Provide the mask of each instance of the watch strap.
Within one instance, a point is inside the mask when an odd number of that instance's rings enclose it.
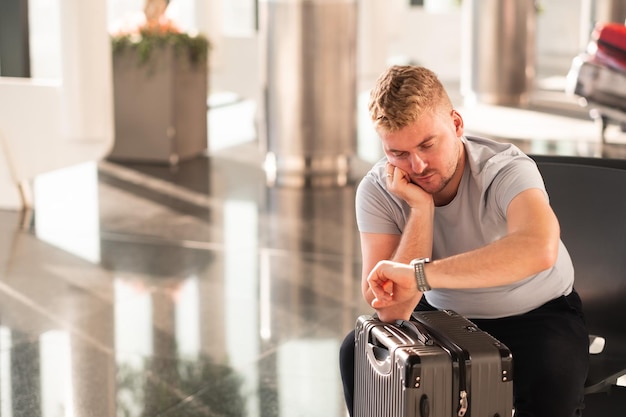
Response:
[[[414,267],[414,271],[417,288],[420,292],[425,292],[431,290],[431,288],[426,279],[424,264],[431,262],[429,258],[417,258],[412,260],[410,264]]]

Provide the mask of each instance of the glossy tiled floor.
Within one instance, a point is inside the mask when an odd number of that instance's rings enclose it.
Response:
[[[355,178],[344,187],[310,188],[267,187],[255,142],[225,135],[213,138],[224,145],[209,156],[187,161],[176,170],[161,166],[111,163],[90,163],[41,176],[34,183],[35,209],[33,213],[0,212],[0,417],[196,416],[217,417],[345,417],[336,357],[343,335],[353,327],[356,316],[370,311],[361,299],[359,286],[360,256],[353,207]],[[586,144],[556,142],[550,137],[519,142],[531,150],[596,152],[597,144],[592,137]],[[614,155],[619,157],[624,148],[618,145]]]
[[[196,188],[170,187],[152,173],[134,170],[108,163],[82,165],[71,174],[46,175],[46,184],[34,184],[39,207],[26,229],[17,213],[1,212],[0,269],[0,416],[340,416],[344,413],[336,358],[340,339],[353,326],[356,315],[368,309],[360,303],[358,280],[358,244],[353,217],[353,186],[314,190],[266,188],[260,168],[216,156],[192,161],[176,174],[156,167],[174,182],[193,180],[184,184]],[[52,195],[41,190],[56,187]]]

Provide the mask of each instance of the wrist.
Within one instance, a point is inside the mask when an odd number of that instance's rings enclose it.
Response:
[[[418,291],[423,293],[431,290],[432,289],[427,280],[425,270],[425,265],[430,262],[430,258],[416,258],[411,261],[410,264],[413,268],[414,275],[416,286]]]
[[[376,309],[376,313],[381,321],[386,322],[393,322],[397,320],[409,320],[413,311],[418,302],[406,303],[392,307],[384,308],[380,309]]]
[[[434,213],[434,209],[435,207],[433,203],[431,202],[426,203],[422,202],[414,202],[406,201],[409,206],[411,212],[414,213],[424,214],[425,213]]]

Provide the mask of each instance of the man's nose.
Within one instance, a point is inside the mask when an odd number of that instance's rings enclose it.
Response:
[[[426,165],[426,163],[421,159],[419,155],[415,153],[411,153],[411,167],[412,171],[419,174],[420,173],[425,169]]]

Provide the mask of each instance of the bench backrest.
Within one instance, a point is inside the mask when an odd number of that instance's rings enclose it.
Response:
[[[604,355],[611,357],[612,367],[622,366],[619,358],[623,357],[623,366],[626,371],[626,160],[613,160],[594,158],[550,156],[532,156],[537,162],[544,179],[551,203],[561,225],[561,236],[571,256],[575,269],[575,287],[581,296],[590,334],[603,337],[606,341]]]

